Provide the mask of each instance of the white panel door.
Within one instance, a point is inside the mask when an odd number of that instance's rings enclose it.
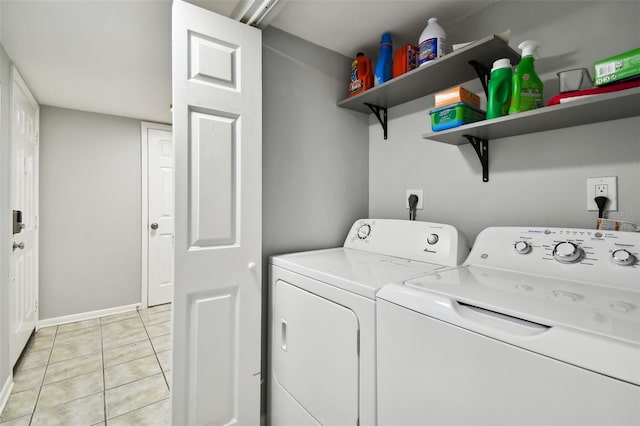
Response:
[[[148,292],[147,305],[151,306],[171,302],[173,297],[174,259],[174,151],[172,131],[153,128],[147,128],[148,154],[148,252]]]
[[[176,158],[176,274],[174,287],[173,421],[174,425],[258,425],[260,421],[261,343],[261,117],[262,96],[261,75],[261,31],[177,0],[173,4],[173,73],[173,122]]]
[[[12,254],[10,264],[10,355],[11,367],[15,364],[36,325],[38,296],[38,152],[39,106],[16,69],[12,66],[11,117],[11,142],[10,201],[12,210],[21,216],[21,226],[14,230],[12,225]]]

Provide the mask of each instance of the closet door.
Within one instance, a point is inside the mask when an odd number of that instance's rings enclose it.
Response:
[[[174,338],[173,347],[173,425],[258,425],[260,420],[261,350],[261,175],[262,44],[260,30],[215,14],[187,3],[175,0],[173,4],[173,57],[173,119],[175,143],[175,226]]]

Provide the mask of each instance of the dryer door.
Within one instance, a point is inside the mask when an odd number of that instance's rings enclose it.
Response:
[[[276,282],[273,297],[272,338],[272,358],[275,380],[319,423],[325,425],[356,425],[358,421],[358,390],[359,374],[358,335],[358,320],[353,311],[324,298],[280,280]]]

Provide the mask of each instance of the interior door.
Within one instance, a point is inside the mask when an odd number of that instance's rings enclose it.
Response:
[[[173,135],[170,126],[160,126],[165,128],[147,128],[147,137],[148,202],[148,223],[147,227],[148,243],[148,290],[147,305],[152,306],[171,302],[173,297],[174,257],[174,156]]]
[[[38,152],[39,107],[16,68],[12,66],[11,117],[11,139],[10,202],[13,210],[12,241],[12,254],[10,262],[10,355],[11,367],[15,364],[36,325],[38,296]]]
[[[262,94],[261,69],[261,31],[178,0],[173,2],[172,39],[173,119],[176,160],[176,273],[174,289],[174,342],[172,402],[173,425],[256,425],[260,423],[261,341],[261,118]]]

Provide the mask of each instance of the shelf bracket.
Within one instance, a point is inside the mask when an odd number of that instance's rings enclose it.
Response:
[[[482,84],[485,93],[488,97],[488,83],[490,74],[490,70],[477,61],[473,60],[469,61],[469,63],[474,69],[480,80]]]
[[[473,147],[476,152],[479,159],[482,167],[483,177],[483,182],[489,182],[489,164],[488,166],[489,158],[489,140],[481,138],[471,135],[463,135],[469,142]]]
[[[364,103],[372,112],[376,117],[380,123],[383,129],[384,136],[384,140],[387,140],[387,108],[377,106],[369,103]]]

